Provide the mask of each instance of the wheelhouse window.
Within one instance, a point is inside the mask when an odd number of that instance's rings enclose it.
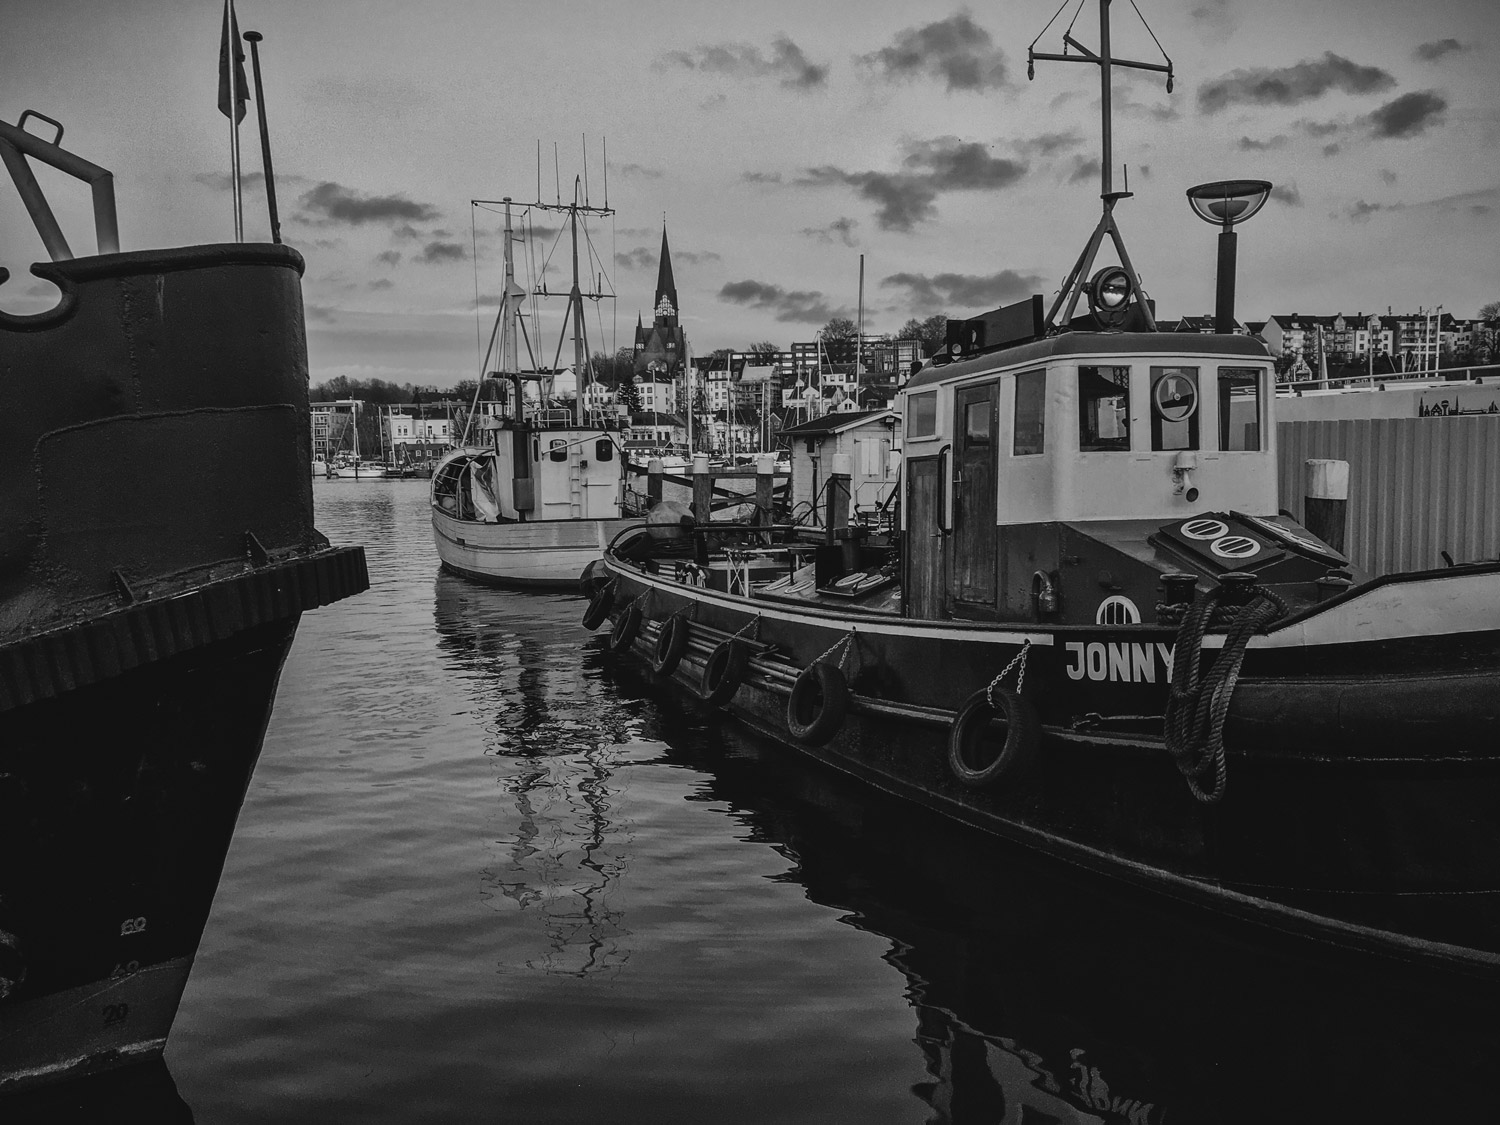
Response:
[[[1218,371],[1218,388],[1220,449],[1224,451],[1259,451],[1262,447],[1261,431],[1263,412],[1261,400],[1263,368],[1220,367]]]
[[[1130,368],[1126,366],[1079,366],[1079,422],[1080,452],[1128,451],[1130,447],[1129,390]]]
[[[908,395],[906,438],[919,438],[935,436],[937,431],[937,391]]]
[[[562,462],[567,460],[567,442],[563,439],[552,439],[549,443],[549,459],[555,462]]]
[[[1157,451],[1197,450],[1199,446],[1199,373],[1197,368],[1153,366],[1150,370],[1150,405],[1152,448]]]
[[[965,406],[964,417],[964,434],[966,442],[970,444],[988,444],[991,439],[991,424],[992,412],[990,399],[986,398],[981,400],[968,402]]]
[[[1013,455],[1034,455],[1044,453],[1044,445],[1046,373],[1042,370],[1020,373],[1015,379],[1015,393]]]

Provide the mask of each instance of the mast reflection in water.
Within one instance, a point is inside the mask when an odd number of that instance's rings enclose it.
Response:
[[[621,748],[638,738],[633,717],[584,675],[574,636],[547,642],[521,631],[493,593],[445,573],[437,577],[435,621],[443,654],[453,666],[474,674],[464,682],[478,714],[488,716],[485,752],[497,756],[505,767],[497,782],[513,803],[513,815],[504,817],[493,865],[483,873],[484,896],[493,903],[495,894],[540,918],[548,949],[523,961],[527,967],[579,976],[620,967],[629,959],[624,913],[612,893],[628,868],[631,840],[627,824],[611,823],[622,814],[616,799],[624,785],[613,778],[623,759]],[[507,964],[522,951],[508,951]]]
[[[316,484],[319,525],[337,542],[366,542],[373,588],[359,600],[305,618],[167,1056],[171,1081],[201,1121],[806,1122],[1202,1122],[1490,1119],[1495,995],[1449,979],[1412,977],[1119,890],[919,812],[666,700],[617,665],[579,625],[580,599],[479,588],[437,573],[422,481]]]

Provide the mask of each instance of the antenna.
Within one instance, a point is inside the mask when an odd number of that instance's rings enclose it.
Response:
[[[582,141],[583,171],[583,181],[584,203],[587,204],[589,200],[587,157],[587,141],[586,134],[582,134]]]

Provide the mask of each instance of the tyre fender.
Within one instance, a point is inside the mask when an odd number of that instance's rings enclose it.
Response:
[[[980,690],[966,700],[955,715],[949,729],[948,756],[950,769],[960,782],[970,787],[984,787],[1004,779],[1017,777],[1032,760],[1040,741],[1040,722],[1031,704],[1011,689],[997,686],[989,690]],[[1003,727],[1003,737],[997,749],[990,734],[992,721]]]
[[[749,654],[746,647],[732,638],[719,644],[709,655],[705,663],[699,688],[699,695],[703,702],[712,707],[722,707],[732,699],[743,681],[748,668]]]
[[[675,613],[663,622],[658,633],[651,665],[654,673],[663,676],[670,676],[675,670],[683,657],[689,637],[690,625],[686,618]]]
[[[619,652],[628,650],[639,633],[643,618],[643,610],[638,600],[630,603],[616,618],[609,637],[609,647],[611,652]]]
[[[614,600],[615,585],[612,580],[599,587],[592,598],[582,617],[582,624],[586,629],[595,630],[606,620]]]
[[[816,746],[826,744],[841,728],[847,715],[849,700],[848,683],[838,666],[822,662],[816,662],[801,671],[794,682],[787,702],[786,717],[788,730],[792,737],[803,743]]]

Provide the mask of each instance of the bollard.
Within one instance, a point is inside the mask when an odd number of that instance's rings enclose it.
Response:
[[[834,543],[835,532],[848,526],[850,499],[850,480],[852,472],[852,458],[847,454],[834,454],[831,459],[831,470],[825,493],[825,542]]]
[[[1310,459],[1305,462],[1305,478],[1304,523],[1307,529],[1335,550],[1341,553],[1345,551],[1349,472],[1349,463],[1342,460]]]
[[[655,507],[661,502],[663,485],[662,480],[664,469],[662,460],[657,457],[649,458],[647,470],[648,474],[647,484],[648,510]]]
[[[694,453],[692,461],[693,495],[692,508],[694,521],[704,525],[711,520],[713,479],[710,474],[708,453]]]

